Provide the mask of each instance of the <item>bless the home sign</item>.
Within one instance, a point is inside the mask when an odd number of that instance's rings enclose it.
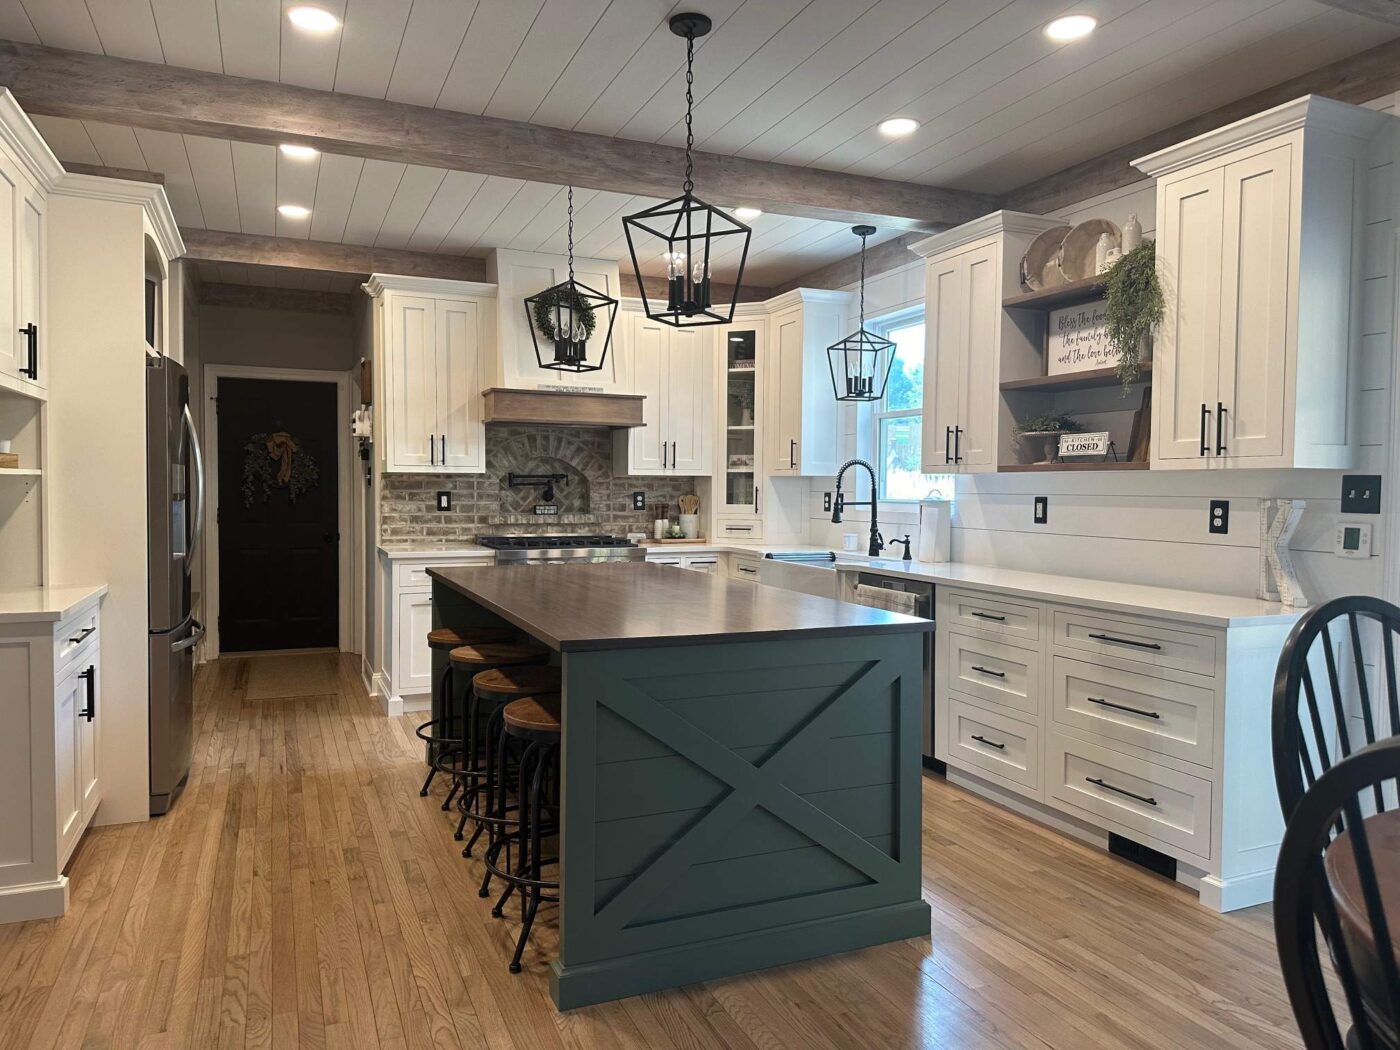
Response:
[[[1106,335],[1106,302],[1101,300],[1095,302],[1048,312],[1047,351],[1048,375],[1055,375],[1114,366],[1115,360]]]

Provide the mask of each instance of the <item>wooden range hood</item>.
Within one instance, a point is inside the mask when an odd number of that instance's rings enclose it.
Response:
[[[643,426],[643,395],[516,389],[495,387],[483,391],[484,406],[483,419],[485,424],[524,424],[621,429]]]

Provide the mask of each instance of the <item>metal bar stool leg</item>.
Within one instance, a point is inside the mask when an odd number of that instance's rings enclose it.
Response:
[[[446,711],[451,698],[452,668],[449,660],[438,683],[439,703],[439,710]],[[431,750],[433,745],[427,744],[427,748],[429,752],[429,769],[419,793],[421,797],[426,797],[437,771],[434,761],[436,757]]]
[[[528,887],[522,886],[522,927],[509,969],[512,974],[521,972],[521,961],[543,894],[541,883],[542,867],[541,838],[543,785],[554,749],[553,745],[531,744],[534,755],[534,768],[532,772],[528,811],[528,847],[521,859],[521,874],[530,880]],[[526,827],[522,823],[521,836],[524,844]],[[521,803],[522,814],[526,809],[523,797]],[[522,770],[521,783],[523,788],[525,776]]]

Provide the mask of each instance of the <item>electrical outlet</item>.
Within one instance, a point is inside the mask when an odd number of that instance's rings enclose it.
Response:
[[[1209,511],[1208,531],[1212,534],[1228,534],[1229,522],[1229,500],[1210,500]]]
[[[823,493],[823,510],[826,512],[830,512],[832,508],[832,493],[828,491]]]
[[[1363,513],[1376,514],[1381,512],[1381,475],[1344,475],[1342,479],[1341,512],[1345,514]]]
[[[438,491],[436,496],[437,500],[437,510],[440,512],[446,512],[451,510],[451,491]]]
[[[645,491],[634,491],[632,494],[632,504],[633,510],[641,511],[646,509]]]
[[[1033,520],[1035,524],[1046,524],[1048,521],[1048,496],[1035,496],[1034,503]]]

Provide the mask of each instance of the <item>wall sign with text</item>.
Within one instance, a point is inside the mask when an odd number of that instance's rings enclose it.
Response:
[[[1106,314],[1106,301],[1100,301],[1049,311],[1047,321],[1047,374],[1054,375],[1115,366],[1116,361],[1107,337],[1105,320]]]

